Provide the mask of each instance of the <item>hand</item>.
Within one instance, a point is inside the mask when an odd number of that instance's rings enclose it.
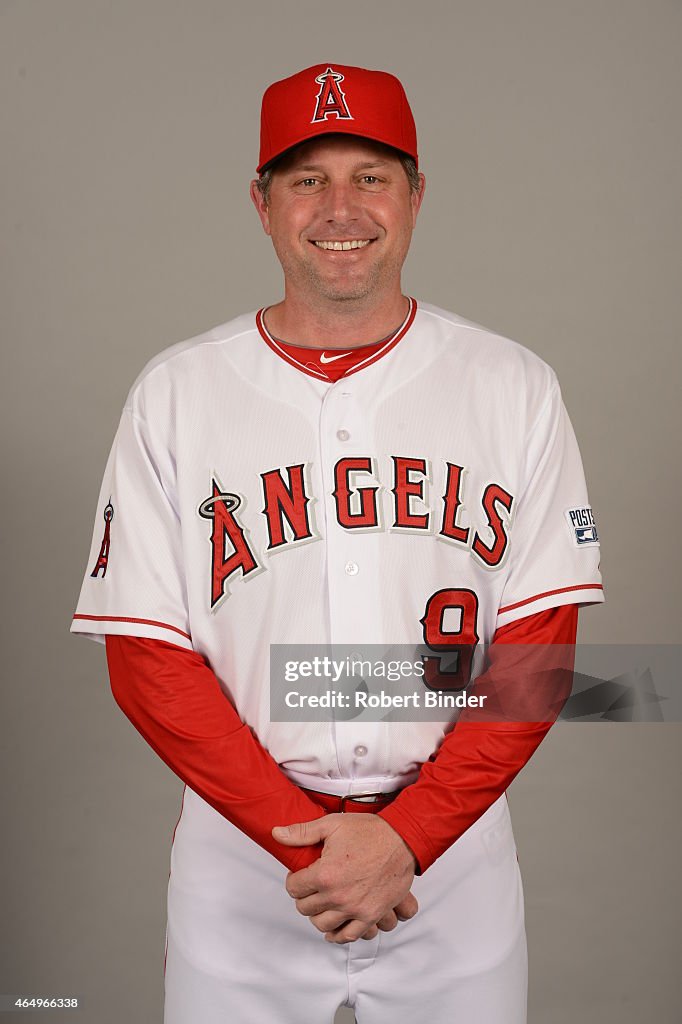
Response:
[[[295,900],[298,911],[309,918],[329,941],[344,943],[363,937],[370,938],[377,934],[377,929],[390,930],[401,920],[410,919],[418,910],[417,901],[410,891],[416,865],[414,856],[405,842],[389,824],[377,815],[345,813],[328,815],[316,820],[273,829],[273,838],[286,845],[301,846],[324,842],[321,858],[309,867],[287,874],[286,889]]]
[[[359,937],[368,940],[373,938],[377,935],[379,930],[386,931],[390,931],[397,927],[398,922],[408,920],[415,915],[418,909],[418,904],[416,899],[410,891],[404,900],[403,900],[374,925],[373,925]],[[333,933],[329,933],[329,941],[352,941],[350,940],[340,940],[335,937]],[[346,922],[347,925],[353,922]]]

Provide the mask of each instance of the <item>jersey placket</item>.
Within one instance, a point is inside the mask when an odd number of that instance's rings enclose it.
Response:
[[[378,521],[376,526],[344,527],[339,521],[339,496],[335,497],[336,486],[335,469],[342,459],[371,458],[374,451],[371,424],[366,414],[367,404],[359,400],[359,385],[354,377],[343,378],[328,389],[322,403],[319,425],[324,500],[329,636],[331,645],[344,645],[339,654],[355,654],[354,648],[363,646],[357,653],[367,657],[366,645],[380,643],[380,595],[378,533],[382,528],[382,507],[380,490],[376,494]],[[331,725],[340,775],[350,780],[348,792],[365,792],[366,780],[384,774],[386,751],[381,728],[377,722],[361,720],[368,712],[361,712],[351,721],[334,721]],[[378,487],[380,483],[371,472],[358,471],[350,474],[350,490]],[[359,512],[359,497],[354,492],[351,501],[351,513]]]

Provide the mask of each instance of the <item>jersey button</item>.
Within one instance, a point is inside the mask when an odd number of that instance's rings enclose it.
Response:
[[[368,752],[368,748],[363,745],[358,745],[354,748],[354,752],[356,757],[361,758],[366,756]]]
[[[353,562],[348,562],[345,567],[345,571],[348,576],[354,576],[358,574],[359,568],[357,564]]]
[[[341,429],[337,431],[337,435],[338,440],[344,442],[348,440],[350,436],[349,432],[345,429]]]

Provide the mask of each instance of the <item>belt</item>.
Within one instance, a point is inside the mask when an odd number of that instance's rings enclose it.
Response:
[[[329,811],[339,813],[349,812],[354,813],[376,813],[393,801],[398,796],[400,789],[389,793],[379,793],[357,794],[342,796],[324,793],[308,789],[302,787],[304,792],[308,794],[313,800]]]

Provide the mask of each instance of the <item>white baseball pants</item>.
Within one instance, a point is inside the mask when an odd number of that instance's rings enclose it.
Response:
[[[352,1007],[360,1024],[526,1024],[527,964],[522,887],[506,797],[502,797],[421,877],[415,877],[413,891],[421,906],[417,915],[393,931],[345,945],[330,944],[296,908],[284,887],[286,869],[187,788],[173,844],[169,882],[164,1024],[330,1024],[340,1004]]]

